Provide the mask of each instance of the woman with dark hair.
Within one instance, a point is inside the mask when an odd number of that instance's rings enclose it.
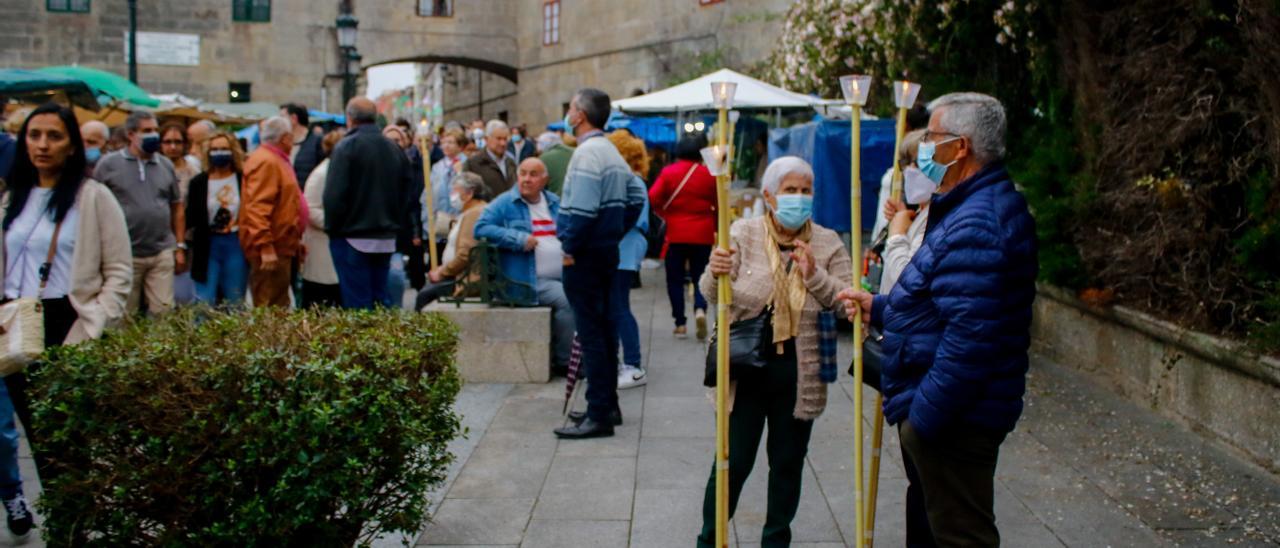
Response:
[[[204,162],[208,169],[191,180],[185,207],[191,258],[191,277],[195,282],[196,298],[203,303],[215,305],[221,302],[234,305],[243,302],[248,278],[248,264],[239,241],[239,216],[243,175],[244,154],[234,136],[227,132],[216,132],[205,141]]]
[[[181,200],[186,203],[190,181],[201,171],[200,160],[188,154],[189,142],[184,125],[174,123],[168,123],[160,128],[161,147],[159,152],[173,164],[174,172],[178,180],[178,187]],[[174,304],[190,304],[196,300],[196,288],[189,268],[176,270],[174,280]]]
[[[685,294],[686,280],[697,280],[702,275],[711,252],[717,219],[716,206],[717,199],[715,179],[701,162],[701,149],[707,146],[706,136],[699,134],[683,137],[675,149],[676,161],[664,168],[649,192],[650,203],[654,213],[666,222],[664,252],[667,288],[675,324],[674,335],[678,338],[686,338]],[[694,306],[697,339],[706,338],[706,300],[695,285],[694,290]]]
[[[42,298],[45,347],[77,343],[102,336],[106,328],[123,317],[132,279],[131,242],[122,210],[109,188],[85,176],[85,149],[73,111],[50,102],[33,111],[20,130],[14,164],[3,201],[5,212],[0,231],[0,260],[5,265],[0,280],[5,299]],[[47,482],[56,474],[40,444],[39,425],[32,422],[27,375],[21,372],[4,377],[6,388],[26,433],[40,477]],[[8,498],[4,501],[12,530],[16,514],[25,511],[19,484],[16,499]],[[8,460],[10,446],[0,451]],[[37,362],[28,369],[41,367]],[[0,493],[6,498],[12,491]]]

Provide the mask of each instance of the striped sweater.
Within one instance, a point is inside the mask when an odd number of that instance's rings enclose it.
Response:
[[[557,230],[564,252],[570,255],[577,255],[595,250],[608,249],[615,253],[622,238],[637,221],[644,203],[646,189],[642,180],[635,176],[612,143],[602,137],[604,133],[586,134],[571,157],[565,176],[561,206],[557,221]]]

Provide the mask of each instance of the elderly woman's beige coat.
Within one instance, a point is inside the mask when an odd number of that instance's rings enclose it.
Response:
[[[819,378],[819,361],[817,316],[822,309],[839,309],[836,296],[839,291],[851,286],[852,273],[849,255],[838,235],[833,231],[814,224],[810,242],[816,265],[815,273],[805,281],[808,295],[802,311],[796,343],[797,357],[797,403],[793,414],[796,419],[811,420],[823,413],[827,397],[827,385]],[[729,314],[730,322],[752,318],[761,314],[769,303],[773,292],[773,280],[765,246],[769,245],[765,222],[770,222],[768,215],[734,222],[730,230],[731,248],[736,251],[730,276],[733,293]],[[717,279],[708,269],[699,280],[700,289],[709,303],[717,303]]]
[[[85,179],[77,195],[78,224],[71,264],[69,301],[78,315],[63,344],[72,344],[101,337],[105,330],[123,318],[133,276],[131,243],[123,212],[116,199],[107,187],[91,179]],[[4,247],[0,245],[0,288],[4,287],[6,258],[4,254]],[[6,192],[0,207],[7,207],[9,196]],[[0,242],[4,241],[4,232],[0,227]]]

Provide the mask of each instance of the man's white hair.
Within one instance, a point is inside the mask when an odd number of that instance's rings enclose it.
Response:
[[[267,119],[262,123],[260,139],[263,143],[279,144],[281,138],[286,134],[291,133],[292,127],[290,120],[282,116],[276,115]]]
[[[972,92],[958,92],[944,95],[932,101],[928,106],[928,110],[939,117],[939,125],[947,131],[970,139],[976,160],[983,164],[1004,159],[1005,153],[1006,116],[1002,104],[995,98],[984,94]]]
[[[813,183],[814,175],[812,167],[808,162],[796,156],[786,156],[773,160],[767,167],[762,178],[762,190],[766,191],[771,195],[776,196],[780,185],[785,178],[790,175],[801,175]]]
[[[500,130],[505,130],[509,131],[509,126],[504,122],[497,119],[488,121],[485,127],[485,137],[492,136],[495,131]]]
[[[563,142],[559,134],[552,132],[545,132],[537,137],[537,149],[539,152],[543,152],[558,144],[562,144]]]
[[[96,132],[100,134],[103,140],[108,140],[110,133],[110,129],[104,122],[97,120],[91,120],[84,123],[80,128],[82,137],[86,134],[92,132]]]

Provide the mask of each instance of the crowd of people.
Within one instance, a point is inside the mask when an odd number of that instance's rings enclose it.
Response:
[[[416,311],[441,298],[465,297],[478,271],[470,263],[481,241],[493,248],[513,301],[551,308],[553,370],[563,372],[579,346],[588,406],[553,433],[564,440],[611,436],[623,420],[617,392],[647,382],[630,297],[646,255],[662,256],[676,338],[688,337],[688,300],[692,301],[695,338],[708,338],[707,311],[726,279],[732,296],[724,322],[759,325],[758,361],[731,369],[729,503],[732,514],[766,432],[769,479],[763,546],[789,545],[813,421],[825,410],[834,353],[827,345],[833,310],[869,326],[883,353],[882,369],[866,381],[884,395],[885,418],[898,428],[907,481],[908,545],[999,545],[993,510],[993,476],[1000,445],[1021,414],[1037,262],[1033,220],[1004,167],[1004,108],[990,96],[971,93],[946,94],[911,115],[901,148],[904,201],[883,192],[872,252],[860,262],[884,264],[868,293],[840,236],[813,221],[814,172],[797,156],[760,161],[753,172],[768,212],[732,224],[729,249],[716,248],[716,181],[700,158],[705,136],[682,137],[669,165],[624,130],[605,133],[612,102],[603,91],[584,87],[571,96],[562,132],[530,136],[526,127],[497,120],[447,124],[435,135],[418,135],[407,121],[380,128],[374,103],[359,97],[346,104],[347,127],[313,132],[304,106],[289,103],[259,125],[260,145],[248,154],[241,140],[207,122],[164,126],[150,113],[136,111],[115,131],[98,121],[77,125],[73,111],[51,103],[24,114],[8,138],[0,136],[0,170],[5,182],[2,247],[4,299],[42,299],[46,347],[90,340],[129,314],[161,314],[183,304],[369,308],[400,306],[410,286]],[[32,521],[18,478],[15,415],[23,421],[38,470],[45,482],[54,473],[31,415],[27,375],[38,363],[0,384],[0,492],[12,532],[29,531]],[[715,467],[706,485],[700,546],[715,542]],[[649,249],[656,232],[661,249]]]

